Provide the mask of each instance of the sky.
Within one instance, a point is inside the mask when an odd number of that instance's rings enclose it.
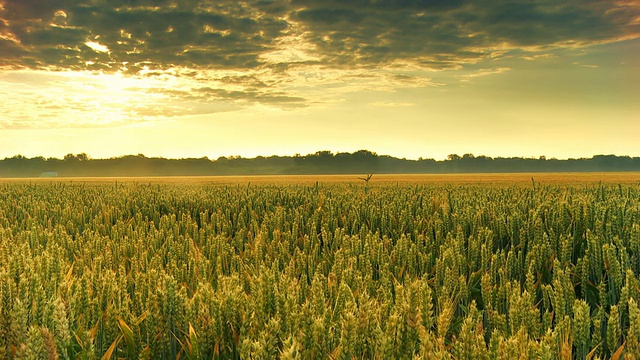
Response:
[[[0,0],[0,159],[14,155],[56,157],[83,152],[96,159],[135,154],[172,158],[309,154],[318,151],[351,152],[363,149],[397,157],[445,159],[449,154],[573,158],[605,154],[640,156],[640,0],[191,0]]]

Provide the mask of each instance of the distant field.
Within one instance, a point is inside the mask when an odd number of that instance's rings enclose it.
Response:
[[[443,184],[447,183],[466,184],[490,183],[503,184],[532,184],[532,178],[539,184],[554,184],[565,183],[569,184],[588,183],[616,183],[627,184],[640,183],[640,172],[597,172],[579,173],[574,172],[570,173],[477,173],[455,174],[375,174],[370,181],[370,185],[396,183],[400,184],[417,183],[426,183]],[[0,179],[0,182],[72,182],[95,183],[127,182],[140,183],[184,183],[205,184],[209,183],[232,184],[238,183],[267,184],[300,184],[329,183],[364,183],[358,178],[365,175],[264,175],[242,176],[192,176],[160,177],[69,177],[47,178],[12,178]]]

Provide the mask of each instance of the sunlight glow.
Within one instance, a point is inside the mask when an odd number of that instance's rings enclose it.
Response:
[[[0,91],[6,94],[8,101],[1,104],[0,109],[12,122],[0,121],[0,127],[23,128],[27,127],[44,128],[77,127],[100,127],[143,122],[156,117],[156,111],[162,113],[167,104],[168,97],[162,93],[149,91],[160,84],[158,80],[141,77],[128,77],[122,74],[106,74],[70,71],[55,73],[46,73],[42,71],[24,71],[10,76],[0,76]],[[7,91],[16,88],[16,83],[21,83],[21,91]]]

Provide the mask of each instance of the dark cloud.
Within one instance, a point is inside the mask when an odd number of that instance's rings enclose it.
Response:
[[[333,25],[345,24],[351,26],[360,22],[365,18],[364,14],[351,9],[333,9],[322,8],[318,9],[306,9],[300,10],[297,14],[298,19],[313,24],[322,24],[330,26]]]
[[[258,55],[274,47],[274,42],[287,27],[287,22],[272,14],[268,14],[234,1],[113,1],[109,0],[44,2],[40,1],[8,0],[3,3],[0,18],[4,20],[0,32],[11,35],[12,40],[4,39],[1,50],[17,47],[36,61],[22,64],[27,67],[38,66],[64,65],[77,69],[87,66],[87,62],[97,63],[105,70],[118,70],[124,67],[134,71],[144,67],[162,69],[175,66],[210,68],[251,68],[259,65]],[[86,41],[94,41],[108,48],[108,57],[96,57],[96,52],[85,48]],[[20,62],[14,55],[9,62],[4,50],[0,56],[3,64]],[[277,13],[270,4],[263,4],[267,10]]]
[[[231,91],[223,89],[216,89],[208,87],[202,87],[204,88],[192,89],[191,94],[198,94],[194,96],[209,98],[217,100],[218,99],[255,103],[268,104],[276,103],[281,106],[285,105],[287,107],[301,107],[306,106],[306,99],[299,97],[291,96],[284,92],[264,92],[257,89],[248,89],[241,91]]]
[[[143,67],[161,69],[176,66],[201,68],[248,69],[267,65],[260,55],[277,49],[278,41],[294,27],[311,43],[316,46],[316,54],[325,64],[337,66],[377,66],[397,61],[407,61],[428,66],[447,68],[482,59],[500,45],[515,47],[551,46],[567,42],[586,43],[614,40],[626,36],[639,36],[638,7],[634,2],[582,0],[557,1],[553,0],[490,0],[469,1],[455,0],[273,0],[236,1],[178,0],[95,0],[91,1],[69,0],[51,1],[29,0],[5,0],[0,11],[0,37],[1,64],[30,67],[60,66],[80,69],[91,66],[114,71],[126,67],[132,73]],[[109,48],[107,56],[85,48],[86,41],[94,41]]]
[[[483,31],[487,37],[496,41],[506,41],[516,46],[540,46],[551,45],[571,41],[588,43],[615,39],[628,34],[640,35],[640,27],[634,23],[633,17],[638,17],[640,8],[636,6],[634,15],[632,9],[623,10],[626,6],[617,6],[615,1],[606,2],[602,1],[540,1],[536,2],[507,2],[479,7],[469,19],[471,27],[474,31]]]
[[[320,0],[292,0],[293,7],[305,7],[309,8],[323,6],[330,8],[344,8],[346,7],[354,9],[380,9],[385,11],[394,10],[424,10],[437,11],[458,8],[467,1],[461,0],[351,0],[347,1],[335,0],[318,1]]]
[[[522,48],[529,51],[541,49],[619,40],[626,37],[640,37],[640,28],[637,19],[640,14],[640,5],[629,2],[577,0],[560,2],[551,0],[525,1],[427,1],[359,0],[353,1],[297,0],[292,3],[298,7],[292,17],[306,29],[307,39],[316,45],[323,60],[328,63],[346,66],[378,66],[398,61],[408,61],[436,68],[449,68],[478,61],[506,50]]]

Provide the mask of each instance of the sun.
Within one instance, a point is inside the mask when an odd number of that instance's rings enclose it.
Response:
[[[120,125],[145,121],[149,116],[166,98],[166,94],[155,90],[161,87],[157,80],[149,77],[127,75],[119,72],[115,73],[63,72],[60,80],[52,86],[64,90],[68,112],[74,112],[77,116],[73,117],[75,121],[86,122],[92,126],[99,126]]]

